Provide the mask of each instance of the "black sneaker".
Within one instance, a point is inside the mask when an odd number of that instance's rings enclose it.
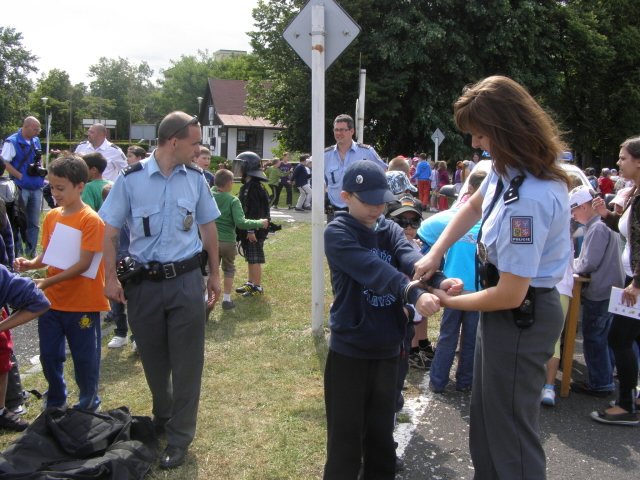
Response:
[[[421,350],[413,354],[410,354],[409,359],[409,366],[413,368],[424,370],[429,370],[432,362]]]
[[[242,295],[244,297],[249,297],[253,296],[262,295],[263,293],[263,289],[259,286],[252,286],[249,290],[245,291]]]
[[[5,408],[3,412],[0,416],[0,428],[13,431],[20,432],[24,431],[29,425],[29,422],[22,419],[17,415],[10,412]]]
[[[599,422],[614,425],[627,425],[631,426],[640,424],[640,415],[632,413],[608,414],[604,411],[595,411],[590,414],[591,418]]]
[[[244,294],[245,292],[250,291],[253,287],[253,285],[248,283],[246,283],[240,287],[236,288],[235,291],[237,293]]]

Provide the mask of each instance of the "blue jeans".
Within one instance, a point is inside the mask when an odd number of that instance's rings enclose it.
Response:
[[[613,315],[608,312],[609,300],[593,301],[583,298],[583,318],[582,322],[583,332],[583,349],[588,372],[587,385],[594,391],[613,391],[615,387],[613,377],[613,369],[615,362],[613,354],[608,345],[608,337]]]
[[[48,383],[47,398],[47,406],[61,406],[66,402],[67,394],[66,384],[64,379],[65,345],[65,336],[68,342],[75,369],[75,377],[79,390],[79,408],[95,410],[100,404],[98,392],[101,352],[100,312],[69,312],[50,309],[39,317],[38,328],[40,347],[40,359],[45,377]]]
[[[39,230],[40,230],[39,224],[42,199],[42,189],[26,189],[22,188],[22,197],[25,205],[27,220],[26,239],[22,238],[16,247],[16,254],[21,255],[26,254],[32,257],[36,257],[36,249],[38,241]],[[28,243],[27,249],[23,250],[22,242]]]
[[[125,305],[119,302],[114,301],[110,300],[111,315],[113,320],[116,327],[114,332],[115,336],[126,338],[128,330],[127,321],[126,309]]]
[[[439,390],[445,388],[449,380],[449,375],[454,358],[460,331],[462,325],[462,342],[456,374],[456,388],[461,389],[471,386],[473,377],[473,370],[476,336],[479,319],[479,311],[464,311],[445,308],[442,317],[439,337],[433,361],[430,370],[430,380],[434,387]]]

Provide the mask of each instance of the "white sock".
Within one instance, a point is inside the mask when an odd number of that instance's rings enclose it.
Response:
[[[231,295],[229,294],[223,294],[223,301],[231,301]]]

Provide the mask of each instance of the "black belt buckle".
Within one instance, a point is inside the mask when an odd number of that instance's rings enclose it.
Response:
[[[171,279],[176,277],[177,275],[175,268],[174,263],[168,263],[162,265],[162,270],[164,274],[164,278],[167,279]]]

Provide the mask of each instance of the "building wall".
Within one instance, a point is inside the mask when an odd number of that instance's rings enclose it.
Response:
[[[274,154],[272,153],[272,149],[278,148],[279,144],[278,140],[276,139],[276,135],[280,130],[264,129],[263,152],[263,158],[273,158]]]
[[[227,159],[235,159],[237,155],[237,128],[233,127],[229,127],[227,131]]]

